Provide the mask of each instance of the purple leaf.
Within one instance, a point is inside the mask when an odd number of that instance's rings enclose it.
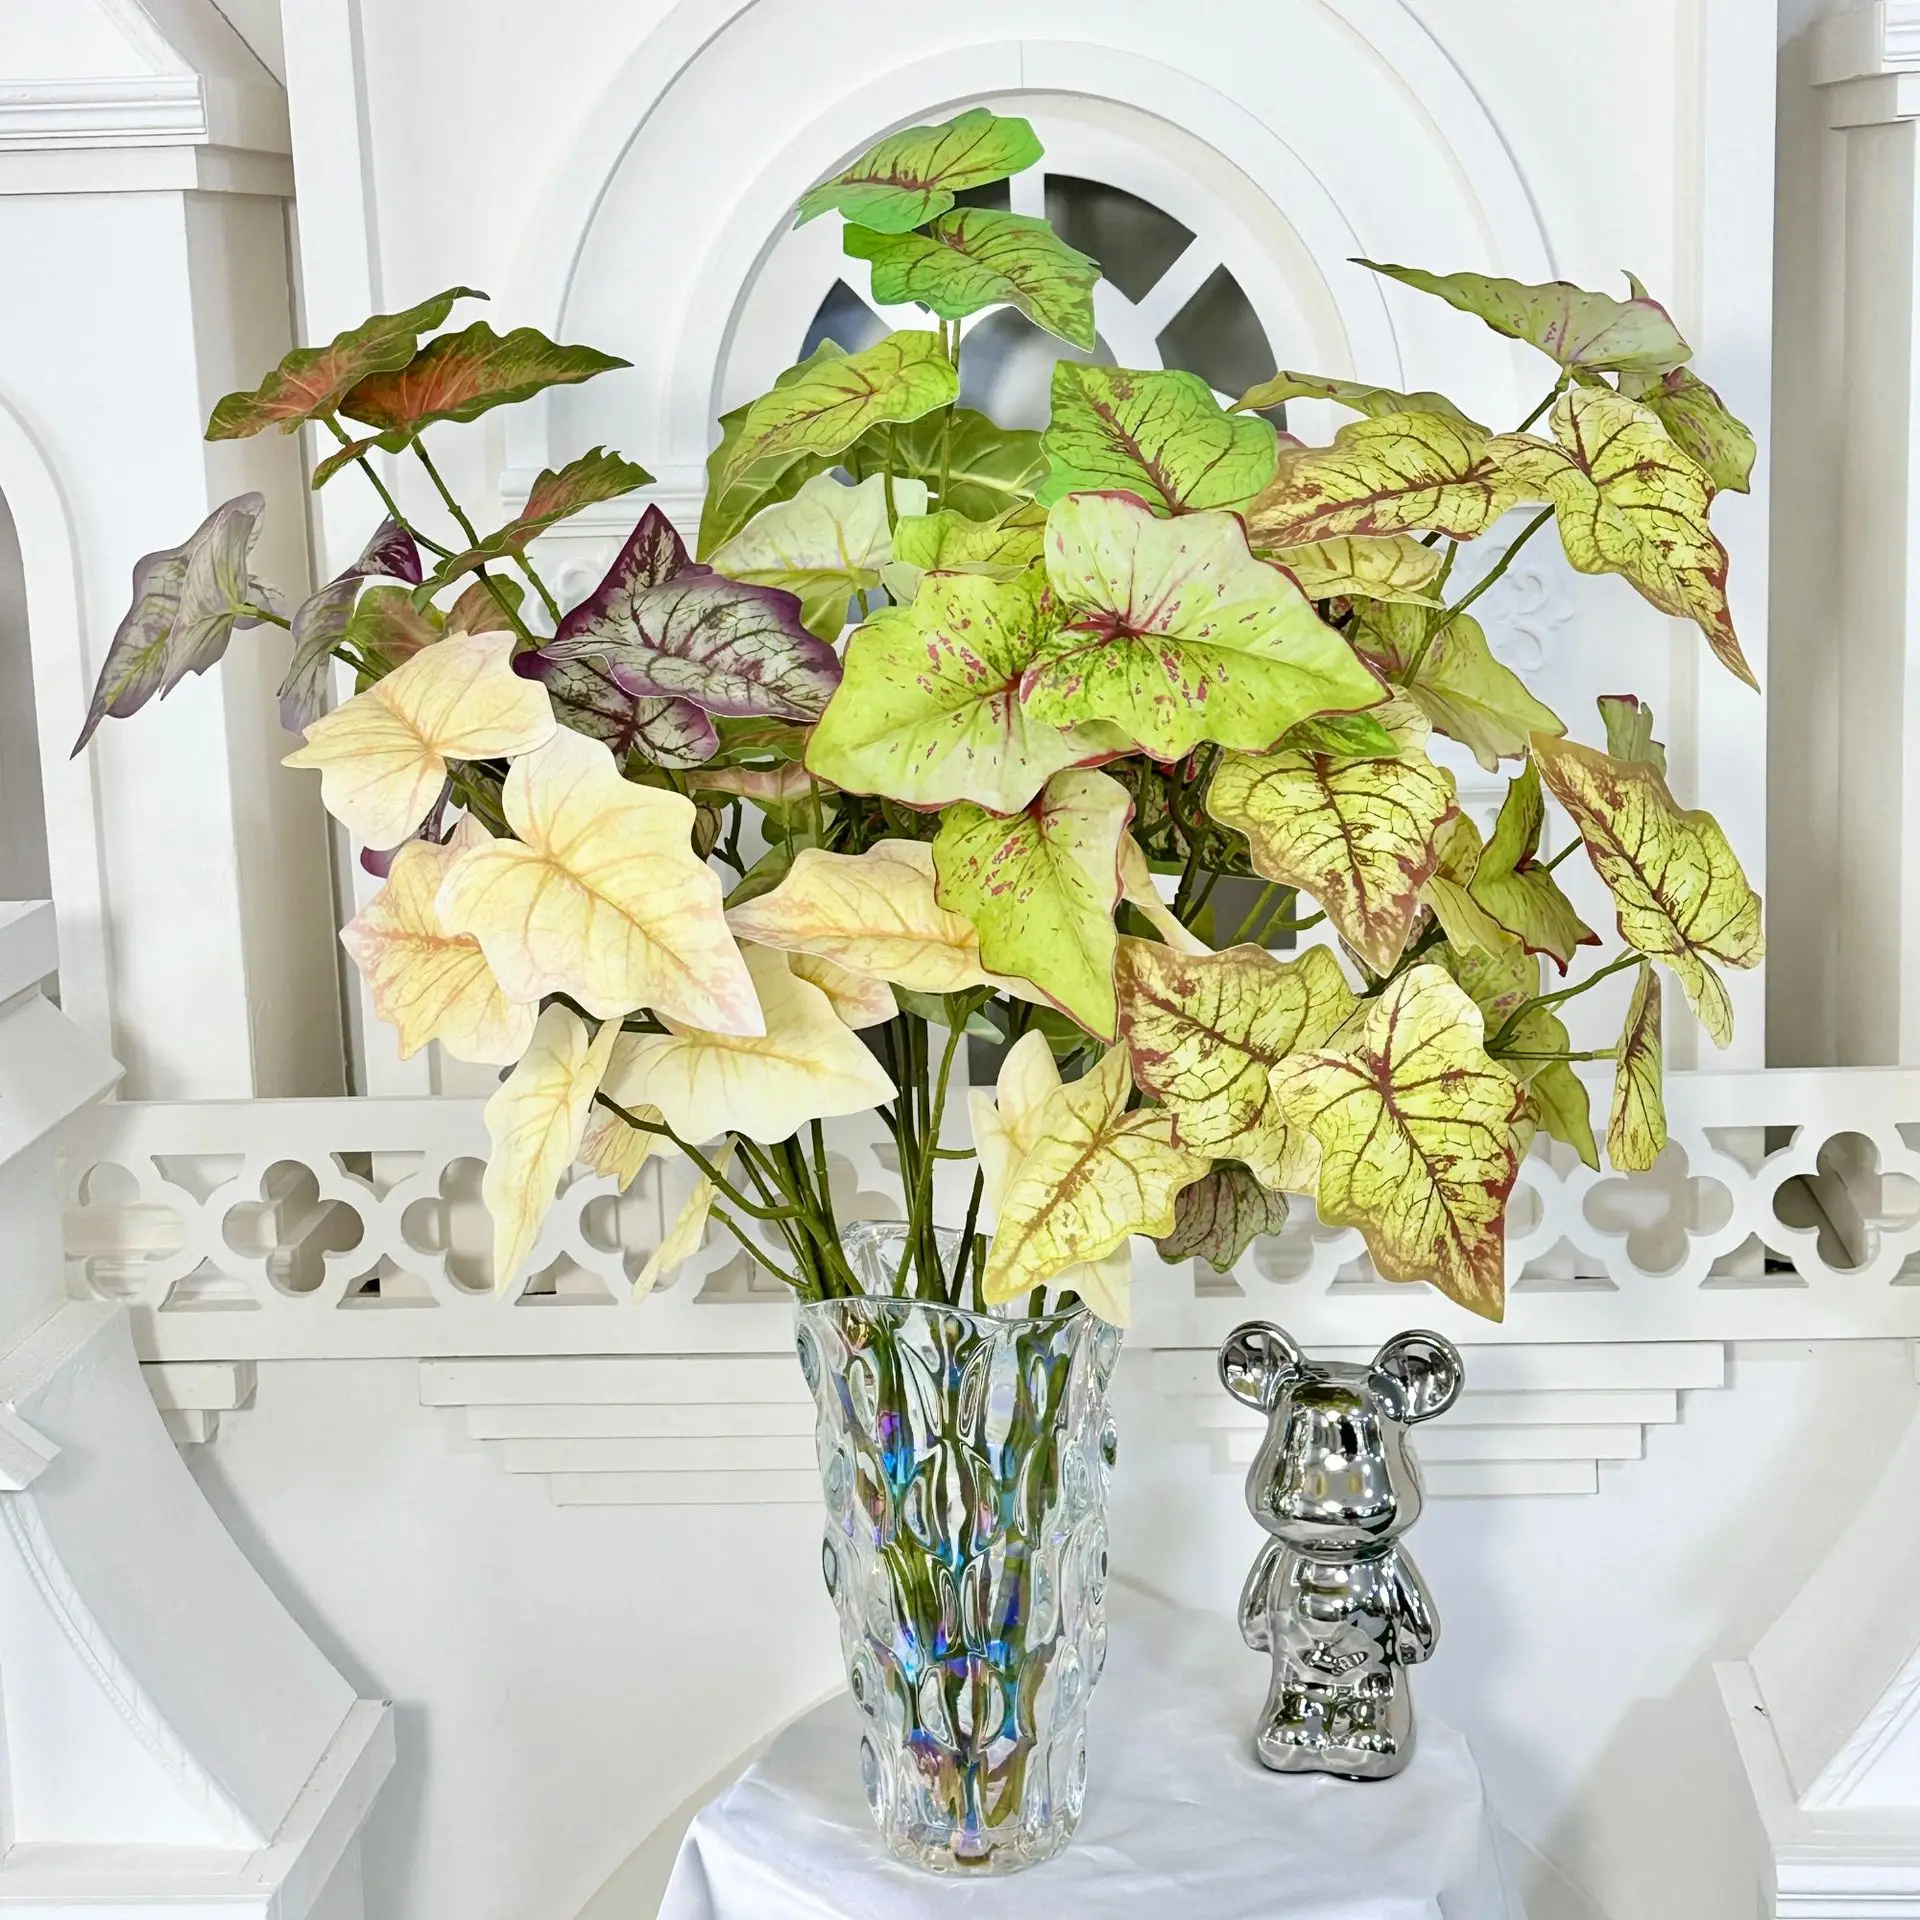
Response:
[[[265,504],[260,493],[247,493],[219,506],[181,547],[142,556],[133,569],[133,604],[115,632],[74,751],[77,755],[106,716],[128,717],[157,695],[165,696],[188,673],[202,673],[222,657],[235,628],[260,624],[249,608],[268,603],[268,590],[250,576],[248,562]]]
[[[423,580],[423,566],[420,552],[412,533],[390,516],[379,524],[356,562],[341,575],[341,579],[381,576],[400,580],[417,587]]]
[[[327,682],[334,649],[346,631],[361,585],[360,579],[351,571],[313,593],[295,612],[290,629],[293,649],[290,667],[277,692],[281,725],[288,733],[302,733],[326,711]]]
[[[635,750],[659,766],[685,769],[704,763],[718,751],[719,739],[712,722],[701,708],[684,699],[634,695],[621,686],[604,662],[591,657],[552,659],[542,653],[524,652],[514,659],[515,672],[544,682],[562,723],[578,732],[606,743],[619,761]]]
[[[541,652],[550,662],[601,660],[619,686],[635,697],[673,697],[725,716],[816,720],[840,681],[838,655],[804,628],[799,598],[783,590],[731,581],[688,559],[678,535],[657,506],[649,508],[595,593],[568,613]]]

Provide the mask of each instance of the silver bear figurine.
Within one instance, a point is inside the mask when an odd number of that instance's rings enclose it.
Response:
[[[1408,1425],[1444,1413],[1457,1399],[1465,1376],[1460,1354],[1434,1332],[1408,1331],[1387,1342],[1368,1365],[1311,1362],[1278,1326],[1253,1321],[1232,1332],[1219,1352],[1219,1375],[1230,1394],[1267,1415],[1269,1428],[1247,1477],[1249,1510],[1268,1534],[1243,1589],[1238,1618],[1247,1646],[1272,1654],[1272,1683],[1254,1740],[1259,1760],[1276,1771],[1322,1771],[1352,1779],[1390,1778],[1407,1764],[1415,1744],[1412,1700],[1402,1668],[1430,1657],[1438,1637],[1438,1618],[1413,1563],[1397,1542],[1422,1510],[1421,1479],[1405,1444]]]

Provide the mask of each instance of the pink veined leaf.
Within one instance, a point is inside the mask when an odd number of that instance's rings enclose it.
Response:
[[[728,718],[766,717],[805,722],[817,719],[839,682],[842,667],[834,650],[805,630],[798,597],[784,590],[735,582],[689,559],[678,535],[658,507],[650,507],[595,592],[563,618],[554,637],[534,655],[523,656],[517,670],[536,678],[563,664],[599,661],[618,687],[636,698],[671,698]]]
[[[325,711],[327,682],[334,651],[347,630],[364,578],[383,577],[418,586],[424,574],[419,549],[411,533],[390,516],[381,522],[353,564],[306,599],[294,614],[291,627],[292,659],[277,694],[282,727],[289,733],[300,733]]]
[[[563,725],[606,744],[621,762],[634,750],[658,765],[680,769],[702,765],[718,751],[719,737],[707,713],[688,699],[635,695],[620,684],[603,660],[597,658],[555,659],[542,652],[527,652],[515,657],[515,672],[544,682]]]

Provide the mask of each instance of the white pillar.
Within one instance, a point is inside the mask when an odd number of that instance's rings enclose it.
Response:
[[[210,407],[225,390],[254,384],[291,343],[286,221],[291,185],[284,93],[208,0],[65,0],[57,7],[8,8],[0,45],[0,254],[9,264],[0,308],[0,487],[20,535],[54,898],[68,970],[62,1001],[126,1063],[128,1091],[155,1098],[337,1092],[342,1064],[326,826],[311,782],[285,771],[273,693],[285,666],[286,638],[270,627],[237,634],[228,663],[127,721],[109,720],[82,762],[68,763],[93,678],[128,600],[132,564],[142,553],[177,544],[222,499],[257,486],[270,502],[255,569],[296,600],[307,584],[307,498],[296,443],[277,434],[210,446],[200,437]]]
[[[1914,0],[1882,0],[1829,18],[1815,32],[1811,77],[1826,90],[1828,124],[1845,135],[1840,422],[1839,540],[1829,629],[1801,640],[1826,648],[1837,683],[1838,791],[1832,841],[1837,858],[1835,1043],[1838,1065],[1920,1064],[1920,135],[1920,5]]]
[[[180,1459],[141,1378],[123,1309],[67,1298],[61,1261],[57,1152],[62,1126],[116,1083],[118,1064],[40,992],[57,959],[50,907],[0,904],[0,1326],[0,1908],[29,1920],[109,1908],[119,1920],[296,1920],[360,1914],[357,1835],[393,1754],[390,1707],[356,1697],[281,1607],[223,1529]]]

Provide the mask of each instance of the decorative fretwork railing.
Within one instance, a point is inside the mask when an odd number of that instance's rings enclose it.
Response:
[[[478,1180],[485,1139],[479,1104],[439,1099],[105,1106],[79,1124],[65,1162],[71,1285],[80,1296],[125,1302],[157,1391],[182,1439],[200,1439],[251,1393],[258,1360],[405,1356],[420,1360],[420,1392],[566,1504],[814,1501],[811,1413],[793,1360],[787,1300],[719,1230],[673,1279],[639,1302],[630,1285],[692,1180],[682,1162],[655,1163],[626,1196],[592,1176],[571,1182],[543,1229],[526,1279],[505,1295],[493,1291]],[[1247,1414],[1217,1392],[1209,1350],[1243,1317],[1274,1317],[1310,1346],[1358,1355],[1407,1324],[1435,1325],[1468,1347],[1469,1391],[1452,1414],[1419,1437],[1430,1489],[1443,1497],[1595,1492],[1603,1464],[1639,1461],[1653,1434],[1683,1417],[1682,1396],[1724,1384],[1728,1341],[1920,1335],[1920,1070],[1677,1075],[1670,1084],[1671,1146],[1651,1175],[1592,1174],[1559,1148],[1533,1152],[1512,1206],[1508,1317],[1499,1327],[1471,1318],[1428,1288],[1382,1283],[1354,1231],[1324,1228],[1303,1204],[1282,1234],[1259,1244],[1232,1275],[1162,1263],[1139,1241],[1127,1374],[1148,1396],[1128,1420],[1135,1440],[1207,1446],[1216,1471],[1240,1473],[1256,1437]],[[889,1212],[885,1141],[852,1123],[833,1130],[836,1201],[843,1220]]]
[[[67,1153],[68,1244],[75,1292],[128,1304],[143,1355],[154,1360],[770,1352],[788,1343],[786,1300],[716,1227],[703,1251],[645,1301],[630,1300],[631,1282],[691,1178],[682,1163],[657,1161],[626,1196],[594,1176],[574,1179],[547,1221],[524,1281],[508,1295],[493,1292],[478,1181],[485,1140],[477,1101],[353,1099],[102,1106],[85,1121]],[[1469,1317],[1425,1287],[1389,1286],[1373,1275],[1357,1232],[1324,1228],[1302,1204],[1283,1234],[1257,1245],[1231,1277],[1189,1264],[1168,1268],[1138,1241],[1135,1345],[1204,1348],[1250,1312],[1279,1318],[1308,1343],[1362,1345],[1418,1321],[1477,1344],[1816,1338],[1920,1333],[1920,1069],[1677,1074],[1670,1083],[1671,1144],[1651,1175],[1593,1174],[1558,1147],[1528,1158],[1512,1205],[1508,1318],[1497,1328]],[[872,1135],[852,1124],[838,1129],[834,1155],[843,1217],[885,1214],[888,1184]]]

